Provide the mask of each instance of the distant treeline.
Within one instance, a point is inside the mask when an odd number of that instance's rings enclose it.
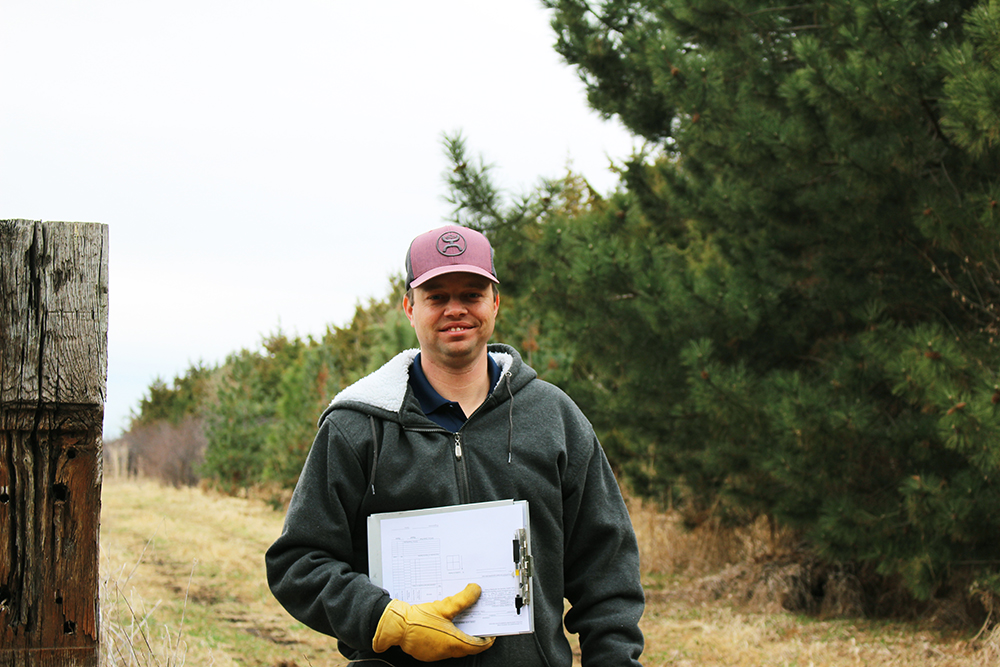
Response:
[[[551,1],[558,52],[579,70],[594,110],[623,122],[643,147],[615,166],[622,178],[615,193],[596,194],[574,173],[515,197],[497,190],[489,166],[469,154],[461,135],[444,138],[452,166],[445,175],[454,221],[481,230],[495,243],[501,287],[501,314],[495,340],[513,344],[542,377],[564,388],[591,418],[621,479],[634,492],[682,512],[689,523],[745,524],[762,516],[797,530],[816,554],[903,581],[916,596],[932,597],[956,582],[984,596],[1000,592],[1000,310],[1000,3],[846,0],[775,7],[770,3],[619,2]],[[331,328],[319,339],[269,335],[258,350],[236,352],[218,368],[193,367],[185,376],[149,387],[130,436],[159,423],[201,419],[206,445],[197,473],[223,488],[292,485],[313,435],[318,415],[336,392],[416,341],[399,307],[402,286],[396,279],[384,299],[359,307],[349,326]]]

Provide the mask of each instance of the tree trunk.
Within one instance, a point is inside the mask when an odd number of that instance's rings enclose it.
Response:
[[[89,223],[47,223],[19,220],[0,220],[0,505],[0,667],[28,667],[76,665],[97,667],[99,652],[98,599],[102,431],[107,362],[108,226]]]

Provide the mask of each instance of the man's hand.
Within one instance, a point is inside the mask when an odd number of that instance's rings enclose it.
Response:
[[[481,594],[481,587],[476,584],[469,584],[463,591],[442,600],[414,605],[394,599],[389,603],[380,620],[373,641],[373,649],[380,653],[395,645],[400,646],[403,651],[419,660],[428,662],[480,653],[492,646],[495,638],[473,637],[459,630],[451,621],[456,615],[476,602]]]

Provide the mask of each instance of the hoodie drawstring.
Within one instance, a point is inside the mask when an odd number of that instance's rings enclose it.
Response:
[[[508,391],[510,400],[509,401],[509,417],[508,440],[508,464],[512,463],[512,442],[513,420],[513,395],[511,387],[511,379],[512,375],[508,370],[505,375],[507,380],[506,384]]]
[[[374,416],[369,415],[373,438],[373,461],[369,483],[374,496],[376,492],[374,483],[378,460],[379,448],[378,436]]]

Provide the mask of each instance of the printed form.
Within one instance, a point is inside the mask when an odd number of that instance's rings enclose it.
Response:
[[[368,520],[370,578],[396,598],[414,604],[435,601],[459,592],[469,583],[478,583],[482,589],[482,596],[474,605],[457,616],[454,621],[457,627],[468,634],[478,636],[496,636],[533,632],[533,615],[530,603],[531,583],[523,555],[531,552],[527,502],[507,500],[494,502],[373,515]]]

